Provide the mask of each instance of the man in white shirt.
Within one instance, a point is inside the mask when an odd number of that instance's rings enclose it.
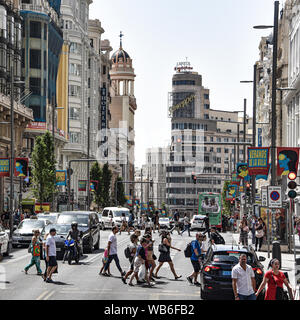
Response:
[[[53,273],[54,273],[57,268],[56,253],[56,245],[54,236],[56,235],[56,229],[52,228],[49,233],[50,233],[46,240],[46,259],[48,267],[47,270],[47,276],[45,281],[49,283],[52,283],[53,281],[51,278]]]
[[[104,268],[104,272],[102,275],[106,276],[110,276],[107,274],[107,270],[109,266],[113,259],[115,262],[117,267],[120,272],[122,277],[126,274],[122,269],[120,265],[119,260],[117,253],[117,241],[116,234],[118,233],[119,229],[116,225],[112,228],[112,232],[110,235],[108,239],[108,247],[107,245],[108,253],[108,260]]]
[[[256,300],[255,292],[256,290],[256,284],[254,272],[251,266],[247,265],[247,254],[241,254],[239,259],[239,263],[232,269],[232,285],[234,293],[235,300]]]

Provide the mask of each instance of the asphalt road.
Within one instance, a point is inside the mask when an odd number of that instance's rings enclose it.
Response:
[[[183,252],[188,242],[195,238],[195,231],[190,238],[186,232],[181,236],[174,232],[172,238],[172,246],[177,247],[183,251],[179,252],[171,249],[171,255],[178,275],[182,275],[181,279],[175,281],[167,263],[166,262],[157,274],[162,277],[157,282],[155,286],[151,288],[141,285],[136,285],[133,287],[123,284],[118,270],[113,261],[111,265],[111,272],[114,276],[109,278],[97,275],[102,265],[101,259],[105,248],[110,230],[101,231],[101,241],[100,250],[95,251],[91,254],[86,254],[81,260],[79,265],[67,265],[58,260],[58,274],[53,275],[53,279],[56,283],[45,283],[40,276],[36,275],[36,270],[34,266],[29,270],[27,275],[22,271],[29,262],[31,257],[26,248],[14,249],[11,255],[5,258],[0,264],[0,300],[20,300],[24,299],[37,300],[200,300],[200,288],[196,286],[189,284],[185,277],[192,273],[192,266],[189,259],[185,258]],[[118,254],[122,268],[126,271],[129,267],[129,263],[124,254],[124,250],[129,242],[129,237],[126,232],[118,236]],[[158,257],[158,247],[159,240],[157,232],[153,235],[157,243],[153,250]],[[44,270],[44,261],[41,261],[41,266]],[[226,234],[226,238],[231,238],[231,234]]]

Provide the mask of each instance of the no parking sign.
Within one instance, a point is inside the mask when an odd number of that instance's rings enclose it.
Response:
[[[268,194],[269,208],[282,208],[282,193],[281,186],[269,186],[268,189]]]

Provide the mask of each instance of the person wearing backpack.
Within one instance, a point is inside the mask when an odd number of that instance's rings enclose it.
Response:
[[[197,281],[198,276],[200,272],[201,266],[201,256],[200,233],[197,233],[196,236],[196,240],[192,241],[190,245],[191,251],[191,255],[190,260],[192,264],[194,271],[191,275],[187,277],[187,279],[190,284],[199,285],[201,284]],[[194,278],[194,283],[193,281]]]
[[[126,274],[122,279],[123,283],[126,284],[126,279],[133,273],[134,269],[134,260],[138,246],[138,236],[134,234],[133,233],[130,237],[131,244],[126,248],[124,252],[127,259],[129,259],[130,267],[129,271]]]

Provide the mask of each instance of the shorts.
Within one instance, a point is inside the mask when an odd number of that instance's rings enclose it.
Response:
[[[134,264],[134,272],[137,273],[139,272],[139,270],[143,263],[143,261],[139,259],[135,259]]]
[[[199,273],[201,268],[200,265],[199,261],[197,261],[191,260],[192,266],[193,264],[194,272]]]
[[[57,264],[56,257],[54,256],[49,256],[49,260],[48,265],[49,267],[53,267],[57,266]]]
[[[107,263],[108,259],[108,257],[102,257],[102,263],[105,264]]]

